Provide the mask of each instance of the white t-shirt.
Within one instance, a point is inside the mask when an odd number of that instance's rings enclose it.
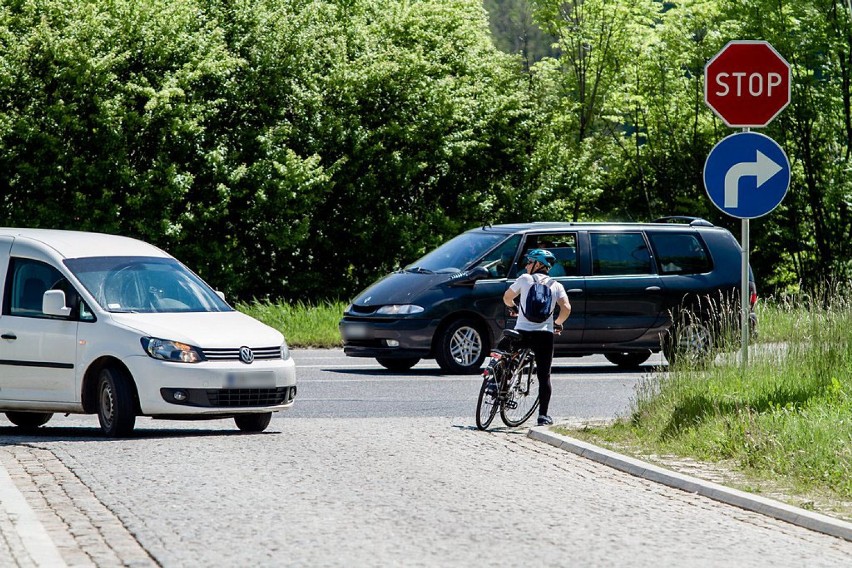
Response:
[[[523,314],[523,310],[519,309],[519,312],[515,329],[523,331],[548,331],[553,332],[553,323],[554,319],[552,314],[545,322],[539,323],[530,322]],[[567,298],[567,294],[562,284],[553,279],[548,276],[541,274],[536,274],[535,279],[543,283],[551,289],[551,301],[550,312],[554,310],[560,298]],[[526,273],[519,276],[515,282],[510,286],[510,289],[520,294],[520,306],[525,306],[528,293],[534,282],[533,275]]]

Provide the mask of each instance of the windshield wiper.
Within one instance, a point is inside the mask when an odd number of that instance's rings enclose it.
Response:
[[[405,269],[405,272],[409,272],[423,274],[431,274],[435,273],[431,270],[421,267],[417,266],[419,267],[409,267]]]

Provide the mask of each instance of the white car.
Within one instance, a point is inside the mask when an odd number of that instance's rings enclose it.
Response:
[[[241,431],[260,432],[268,426],[273,412],[292,406],[296,392],[295,366],[282,333],[230,307],[217,292],[172,256],[149,244],[130,238],[103,234],[56,230],[0,228],[0,410],[18,427],[31,431],[46,423],[54,413],[97,413],[104,434],[114,437],[131,435],[137,416],[174,419],[233,418]]]

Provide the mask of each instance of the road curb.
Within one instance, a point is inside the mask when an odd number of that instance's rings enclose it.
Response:
[[[659,483],[765,515],[802,527],[852,542],[852,523],[789,505],[757,495],[730,488],[708,481],[675,472],[575,439],[555,433],[547,427],[535,427],[530,429],[528,437],[551,445],[635,476]]]
[[[19,555],[17,559],[25,564],[32,563],[36,566],[58,568],[67,566],[50,536],[23,494],[18,488],[1,462],[0,464],[0,518],[0,523],[5,527],[10,527],[14,534],[0,534],[0,538],[4,538],[7,542],[12,538],[23,550],[23,559]]]

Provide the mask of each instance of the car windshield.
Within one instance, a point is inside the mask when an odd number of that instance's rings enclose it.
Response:
[[[409,272],[457,272],[471,266],[496,245],[507,238],[507,234],[480,231],[464,233],[452,239],[405,268]]]
[[[104,309],[111,312],[155,313],[194,312],[221,312],[233,310],[218,294],[196,275],[174,259],[155,257],[90,257],[65,260],[65,264]]]

